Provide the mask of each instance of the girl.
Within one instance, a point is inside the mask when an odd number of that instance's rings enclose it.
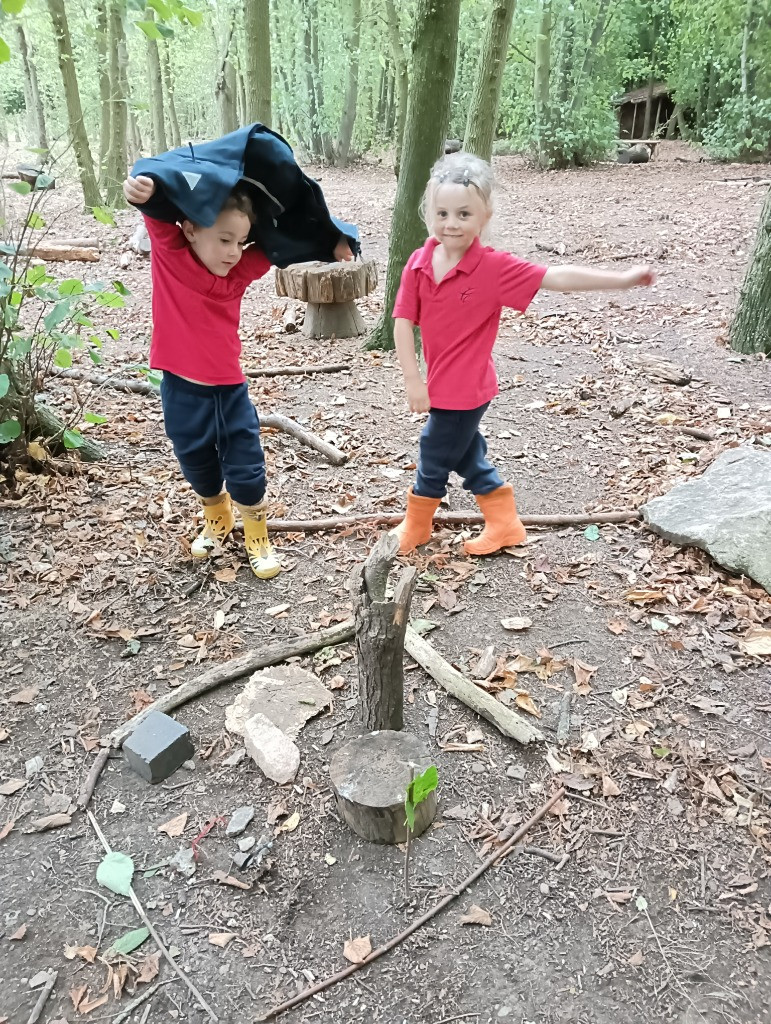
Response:
[[[467,554],[484,555],[526,541],[525,529],[518,516],[513,489],[487,459],[487,444],[478,427],[498,388],[492,353],[503,305],[524,312],[540,288],[561,292],[619,289],[652,284],[655,278],[648,266],[617,272],[567,265],[548,268],[481,244],[480,238],[492,215],[493,172],[488,163],[463,151],[443,158],[433,166],[420,211],[431,234],[422,248],[413,253],[404,269],[394,308],[396,353],[403,372],[409,408],[414,412],[430,412],[420,438],[420,454],[415,482],[408,492],[406,517],[394,531],[400,542],[400,553],[407,553],[430,539],[433,516],[445,492],[450,472],[455,471],[475,497],[486,523],[480,536],[463,544]],[[412,329],[419,324],[428,376],[425,383],[419,373]]]

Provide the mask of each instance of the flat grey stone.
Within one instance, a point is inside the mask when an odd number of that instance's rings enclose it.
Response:
[[[181,847],[179,851],[172,857],[169,863],[171,867],[186,878],[192,877],[196,870],[196,864],[192,847]]]
[[[510,765],[506,770],[507,777],[522,781],[525,779],[526,773],[525,768],[519,765]]]
[[[250,678],[242,692],[230,706],[226,708],[225,723],[229,731],[243,735],[246,721],[256,714],[262,714],[291,739],[295,739],[308,720],[316,716],[332,704],[332,694],[313,673],[294,665],[274,667],[257,672]]]
[[[34,975],[29,981],[29,988],[34,989],[42,987],[48,982],[50,975],[49,970],[43,970]]]
[[[265,716],[261,714],[255,714],[244,723],[244,736],[247,752],[266,776],[279,784],[285,784],[294,779],[300,764],[300,752],[295,743],[290,739]]]
[[[25,773],[27,778],[30,778],[41,771],[44,766],[43,758],[39,755],[30,759],[25,762]]]
[[[254,816],[254,808],[251,804],[240,807],[232,813],[226,829],[226,835],[229,837],[235,837],[242,834],[250,824]]]
[[[252,849],[256,843],[256,838],[252,836],[248,837],[245,837],[239,840],[238,845],[240,852],[245,853]]]
[[[148,782],[155,784],[165,780],[193,756],[194,749],[189,730],[171,717],[155,710],[141,721],[123,744],[123,752],[131,769]]]
[[[643,518],[653,532],[676,544],[701,548],[722,566],[733,572],[747,575],[771,593],[771,453],[746,446],[723,452],[700,478],[678,485],[665,495],[651,500],[640,508]]]

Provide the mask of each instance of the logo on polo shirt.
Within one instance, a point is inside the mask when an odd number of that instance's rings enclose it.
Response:
[[[460,292],[460,301],[465,302],[473,295],[474,289],[472,288],[467,288]]]

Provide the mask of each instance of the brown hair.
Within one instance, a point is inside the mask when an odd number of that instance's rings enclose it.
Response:
[[[246,190],[236,185],[231,192],[224,204],[220,212],[223,213],[232,210],[236,210],[246,215],[253,226],[257,221],[257,217],[253,205],[251,197]]]

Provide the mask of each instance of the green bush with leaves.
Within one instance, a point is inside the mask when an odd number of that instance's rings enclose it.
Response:
[[[84,281],[79,278],[56,279],[43,262],[34,257],[34,233],[45,229],[46,223],[40,212],[50,177],[41,173],[34,188],[24,182],[13,182],[8,189],[30,198],[17,231],[10,230],[3,220],[5,234],[14,240],[0,244],[0,445],[6,446],[14,442],[25,447],[32,438],[42,435],[66,449],[81,449],[85,439],[77,428],[79,420],[95,423],[104,422],[104,417],[80,408],[64,423],[38,399],[48,377],[58,368],[67,369],[73,364],[73,351],[84,350],[96,366],[100,364],[103,339],[95,322],[104,311],[123,307],[127,290],[120,281]],[[102,333],[117,340],[118,331],[107,327]],[[9,450],[0,448],[0,455],[9,456]]]
[[[704,129],[704,144],[711,156],[721,160],[740,161],[764,160],[771,156],[771,99],[762,99],[737,96],[726,101],[721,108],[715,121]]]

